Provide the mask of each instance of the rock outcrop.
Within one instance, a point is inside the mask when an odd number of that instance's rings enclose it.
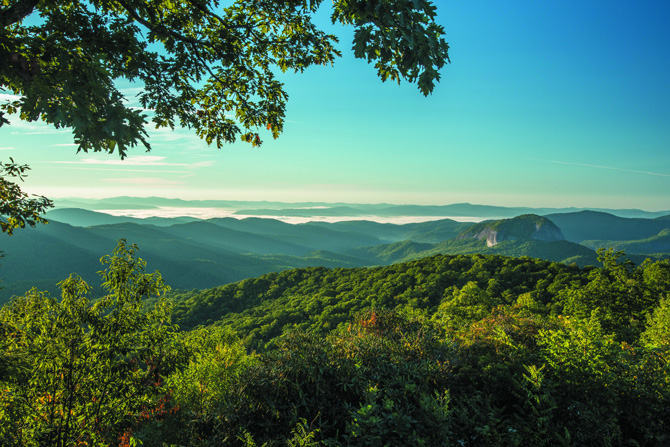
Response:
[[[513,218],[500,220],[483,222],[475,225],[462,232],[457,238],[461,240],[470,239],[476,239],[480,240],[485,239],[488,247],[494,246],[504,241],[527,241],[531,240],[535,241],[548,242],[561,241],[565,239],[561,231],[553,222],[546,218],[536,215],[528,214]]]

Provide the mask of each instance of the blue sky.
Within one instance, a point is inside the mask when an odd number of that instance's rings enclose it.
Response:
[[[497,1],[437,0],[438,20],[446,29],[452,63],[442,70],[442,79],[432,95],[425,99],[414,85],[382,83],[371,66],[351,56],[351,30],[321,22],[342,39],[339,47],[345,55],[332,67],[315,67],[302,74],[282,77],[290,96],[284,133],[277,141],[267,137],[260,150],[241,143],[214,149],[184,130],[151,132],[152,152],[136,149],[126,161],[100,154],[76,154],[70,133],[41,125],[17,122],[0,130],[0,160],[10,157],[33,168],[24,186],[28,191],[54,197],[108,197],[121,195],[244,200],[319,201],[332,202],[442,204],[461,202],[515,206],[573,206],[670,210],[670,82],[670,3],[663,1]]]

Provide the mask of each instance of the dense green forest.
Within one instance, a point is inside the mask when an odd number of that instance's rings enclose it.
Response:
[[[344,269],[304,268],[269,274],[205,291],[169,291],[158,272],[148,273],[135,248],[122,241],[112,255],[103,258],[103,298],[90,300],[88,284],[74,275],[60,283],[61,297],[57,299],[35,289],[0,309],[0,444],[10,446],[142,445],[147,446],[317,446],[354,445],[499,446],[665,446],[670,439],[670,261],[648,261],[636,267],[620,252],[599,250],[602,267],[579,267],[524,257],[513,258],[496,255],[440,255],[385,267]]]

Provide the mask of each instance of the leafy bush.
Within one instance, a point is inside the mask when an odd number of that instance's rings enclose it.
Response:
[[[33,289],[0,310],[0,350],[3,354],[7,373],[0,378],[0,441],[5,446],[53,446],[112,445],[118,438],[130,439],[133,426],[146,415],[150,414],[168,398],[161,386],[163,379],[178,363],[179,353],[176,327],[170,324],[170,308],[164,300],[145,313],[141,312],[142,297],[163,294],[167,289],[158,273],[144,274],[144,262],[134,256],[136,247],[128,247],[121,241],[112,256],[100,260],[107,268],[100,272],[107,295],[93,303],[87,297],[88,285],[75,275],[60,283],[61,299],[57,300]]]

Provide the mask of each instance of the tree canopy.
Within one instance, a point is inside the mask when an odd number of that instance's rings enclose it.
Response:
[[[320,30],[312,20],[323,0],[218,1],[210,0],[1,0],[0,5],[0,61],[0,89],[15,96],[0,104],[0,126],[8,124],[7,114],[18,114],[23,121],[41,120],[58,128],[72,128],[78,151],[116,152],[123,159],[129,148],[140,144],[149,149],[147,129],[149,116],[142,109],[131,107],[115,82],[122,80],[137,82],[142,89],[138,96],[142,108],[148,110],[156,128],[182,126],[191,129],[209,144],[221,145],[241,139],[255,146],[262,144],[260,132],[265,129],[275,138],[282,132],[288,96],[277,76],[279,70],[301,72],[310,66],[332,64],[340,52],[336,49],[337,37]],[[440,77],[439,70],[449,59],[443,28],[435,22],[436,7],[428,0],[333,0],[331,22],[354,26],[353,53],[373,64],[382,80],[416,82],[421,92],[428,95]]]

